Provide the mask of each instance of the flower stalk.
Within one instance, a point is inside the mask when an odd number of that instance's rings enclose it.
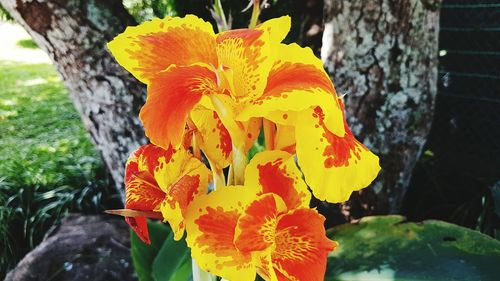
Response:
[[[260,0],[253,0],[253,6],[252,13],[249,26],[250,29],[255,28],[257,24],[259,16],[260,16]]]

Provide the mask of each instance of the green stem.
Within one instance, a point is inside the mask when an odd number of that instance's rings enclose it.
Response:
[[[253,0],[253,7],[249,28],[255,28],[257,24],[260,13],[260,0]]]
[[[222,24],[220,27],[218,24],[218,28],[219,32],[225,31],[229,29],[225,14],[222,5],[221,0],[214,0],[214,9],[215,13],[219,16],[222,22]]]

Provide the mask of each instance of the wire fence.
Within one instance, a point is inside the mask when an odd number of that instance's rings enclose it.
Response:
[[[439,48],[439,74],[438,91],[434,121],[424,156],[417,166],[408,198],[407,212],[416,219],[435,218],[447,220],[481,230],[493,236],[500,236],[500,219],[494,211],[494,197],[490,188],[500,181],[500,1],[444,0],[441,9]]]

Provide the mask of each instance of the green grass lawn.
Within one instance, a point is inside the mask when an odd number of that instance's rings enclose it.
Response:
[[[78,115],[72,104],[64,87],[52,65],[44,64],[29,65],[16,63],[0,62],[0,280],[7,269],[13,266],[28,251],[40,242],[48,229],[69,211],[92,213],[99,212],[104,200],[116,195],[108,186],[104,170],[98,154],[93,147]]]
[[[0,69],[0,176],[11,182],[21,185],[38,185],[50,188],[66,184],[75,185],[82,185],[90,178],[96,166],[100,165],[99,157],[89,140],[78,115],[68,97],[67,92],[52,66],[47,64],[29,65],[2,63]]]

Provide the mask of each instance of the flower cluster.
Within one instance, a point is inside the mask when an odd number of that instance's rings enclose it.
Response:
[[[135,27],[129,27],[107,45],[121,65],[148,86],[147,99],[139,115],[151,144],[140,147],[130,158],[126,168],[126,207],[130,212],[126,220],[144,242],[149,242],[145,216],[160,218],[169,223],[178,241],[187,232],[186,240],[193,257],[202,269],[230,280],[254,280],[257,273],[267,280],[323,280],[327,254],[338,245],[326,237],[322,216],[308,206],[311,196],[308,185],[316,198],[330,202],[346,201],[352,192],[370,184],[379,172],[378,158],[354,138],[345,121],[344,107],[321,63],[308,48],[282,43],[290,28],[290,18],[285,16],[267,21],[254,28],[227,31],[215,34],[211,24],[191,15],[182,18],[172,17],[151,20]],[[256,154],[248,164],[247,154],[262,130],[264,134],[266,150]],[[210,181],[216,189],[209,192]],[[205,158],[211,169],[203,163]]]

